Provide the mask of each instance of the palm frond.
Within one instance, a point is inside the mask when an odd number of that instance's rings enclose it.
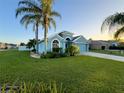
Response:
[[[34,14],[36,15],[32,14],[26,14],[28,15],[24,15],[20,21],[20,23],[22,23],[23,25],[24,21],[29,20],[39,21],[41,17],[40,15]]]
[[[34,24],[38,23],[41,24],[42,23],[41,18],[41,16],[40,15],[28,14],[24,16],[23,16],[21,20],[20,21],[21,24],[24,24],[27,29],[28,24]]]
[[[61,20],[62,16],[58,13],[59,12],[53,11],[51,12],[51,16],[55,17],[59,17]]]
[[[19,7],[21,8],[17,8],[16,13],[16,17],[19,17],[17,16],[25,13],[39,13],[39,11],[37,9],[25,7]]]
[[[42,10],[36,1],[32,0],[24,0],[22,1],[21,1],[17,4],[20,6],[21,5],[25,6],[24,5],[30,8],[34,8],[40,11],[42,11]]]
[[[33,24],[33,31],[36,31],[36,26],[37,25]]]
[[[49,20],[52,26],[56,29],[56,21],[52,18],[49,19]]]
[[[116,31],[114,35],[114,38],[117,39],[121,37],[124,33],[124,25],[123,27]]]
[[[101,28],[102,33],[104,30],[105,32],[105,28],[108,28],[109,31],[114,24],[113,19],[114,21],[114,16],[112,15],[108,17],[103,21]]]
[[[115,14],[110,16],[106,18],[103,22],[102,27],[101,25],[101,30],[102,32],[105,31],[105,27],[106,29],[107,27],[110,32],[111,28],[117,24],[121,25],[124,24],[124,13],[117,13]]]
[[[27,21],[28,21],[32,18],[29,17],[31,16],[27,14],[28,15],[25,15],[21,18],[20,23],[23,24]]]
[[[25,25],[26,30],[28,27],[28,25],[33,24],[35,24],[34,20],[28,20],[24,22],[23,25]]]

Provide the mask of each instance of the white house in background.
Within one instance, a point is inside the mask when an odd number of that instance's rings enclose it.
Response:
[[[20,51],[30,51],[32,49],[27,48],[26,44],[25,46],[19,46],[18,49]]]
[[[74,44],[78,46],[80,50],[80,54],[83,54],[81,53],[89,51],[89,45],[88,40],[87,40],[81,35],[77,36],[73,36],[74,34],[70,32],[66,31],[64,31],[53,35],[49,37],[48,38],[47,52],[53,52],[53,48],[61,48],[64,54],[66,48],[67,48],[69,43]],[[39,52],[40,54],[44,53],[45,49],[44,40],[41,40],[39,43]]]

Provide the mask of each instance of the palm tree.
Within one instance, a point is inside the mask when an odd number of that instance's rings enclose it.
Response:
[[[38,29],[39,25],[42,25],[42,19],[41,21],[42,17],[42,10],[39,5],[38,5],[36,1],[28,0],[24,0],[19,2],[19,6],[16,11],[16,17],[18,17],[18,15],[22,15],[23,13],[23,16],[20,21],[21,24],[25,25],[26,29],[29,24],[33,24],[33,30],[35,31],[36,45],[36,53],[38,53],[38,48],[39,50],[38,45]]]
[[[101,31],[105,31],[106,26],[107,27],[109,32],[111,31],[112,27],[119,27],[119,29],[116,28],[116,31],[114,33],[114,38],[116,39],[120,39],[124,33],[124,12],[120,13],[117,13],[106,18],[103,23],[101,29]]]
[[[38,0],[38,2],[30,0],[22,0],[24,1],[20,1],[19,4],[20,6],[20,4],[24,5],[23,7],[19,7],[16,11],[16,15],[17,17],[20,13],[20,15],[22,14],[26,16],[27,15],[32,15],[33,13],[33,19],[36,21],[34,22],[33,20],[33,23],[35,23],[36,28],[36,32],[38,35],[38,28],[39,24],[37,23],[41,23],[44,29],[44,34],[45,50],[45,55],[47,52],[47,39],[48,29],[52,28],[51,27],[51,24],[55,29],[56,27],[56,21],[53,19],[56,17],[60,17],[61,19],[61,16],[58,12],[54,11],[53,10],[53,2],[55,1],[51,0]],[[31,16],[31,21],[27,21],[26,22],[27,18],[22,18],[22,22],[20,23],[26,23],[26,25],[27,27],[27,24],[32,23],[32,18]],[[40,22],[37,21],[40,20]],[[30,19],[29,17],[28,20]],[[35,15],[35,19],[34,17]]]
[[[47,39],[48,29],[51,28],[51,24],[56,30],[56,21],[53,19],[56,17],[60,17],[61,19],[61,16],[58,12],[54,11],[53,10],[53,4],[54,0],[38,0],[40,1],[42,5],[41,4],[42,8],[42,11],[43,21],[44,35],[45,49],[45,55],[47,52]]]

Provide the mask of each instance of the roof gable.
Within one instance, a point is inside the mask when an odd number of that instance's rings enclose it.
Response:
[[[64,40],[64,38],[63,38],[57,34],[56,34],[53,36],[48,38],[48,40],[55,39],[53,38],[58,38],[60,40]]]
[[[73,36],[73,33],[72,33],[68,31],[63,31],[57,34],[62,37],[65,35],[68,35]]]
[[[81,35],[79,36],[74,37],[73,42],[86,43],[88,43],[88,40],[87,40]]]

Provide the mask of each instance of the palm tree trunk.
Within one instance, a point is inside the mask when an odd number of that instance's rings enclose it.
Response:
[[[48,27],[46,23],[45,26],[44,38],[45,42],[44,40],[45,46],[45,52],[43,53],[47,54],[47,39]]]
[[[38,24],[36,24],[36,53],[38,54],[39,47],[38,44]]]

